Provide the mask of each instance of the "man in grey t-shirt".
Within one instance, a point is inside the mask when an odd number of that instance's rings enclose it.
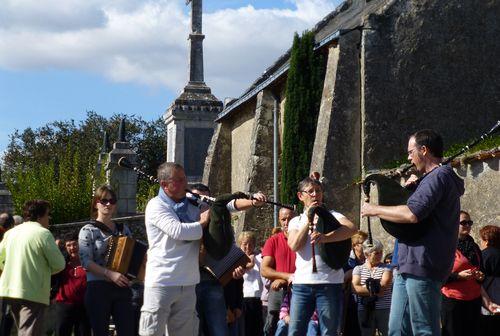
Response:
[[[440,317],[441,287],[451,271],[456,247],[460,206],[460,197],[464,191],[464,184],[449,165],[442,166],[443,144],[441,136],[432,130],[423,130],[411,135],[408,144],[408,158],[419,173],[424,175],[420,179],[415,191],[405,205],[393,206],[382,206],[365,203],[362,209],[362,216],[376,216],[385,220],[403,225],[420,225],[424,219],[432,222],[423,237],[410,243],[398,242],[399,253],[398,262],[399,274],[395,277],[389,327],[389,335],[440,335]],[[417,177],[413,174],[406,184],[416,183]]]

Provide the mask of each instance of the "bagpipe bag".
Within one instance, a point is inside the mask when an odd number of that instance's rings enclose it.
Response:
[[[210,221],[203,233],[203,243],[208,254],[218,261],[228,254],[231,247],[234,241],[234,232],[231,223],[231,214],[227,208],[227,204],[234,199],[248,199],[248,195],[242,192],[238,192],[233,194],[225,194],[218,196],[210,206]]]
[[[342,240],[342,241],[318,244],[316,246],[320,256],[325,263],[332,269],[339,269],[347,264],[351,248],[351,239]],[[341,225],[337,219],[325,207],[319,206],[309,209],[319,216],[316,225],[316,230],[322,234],[326,234],[341,227]]]

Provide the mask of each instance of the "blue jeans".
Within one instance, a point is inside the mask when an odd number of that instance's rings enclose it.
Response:
[[[412,335],[440,335],[441,287],[441,282],[404,273],[396,275],[393,288],[391,307],[389,322],[389,336]]]
[[[290,322],[288,335],[297,336],[305,335],[307,331],[309,322],[314,311],[316,309],[319,319],[319,326],[321,335],[337,335],[337,331],[340,321],[342,293],[342,284],[294,284],[292,290],[291,304],[290,311]]]
[[[277,327],[276,332],[274,336],[287,336],[288,334],[288,325],[283,321],[285,320],[279,320]],[[308,324],[308,327],[306,336],[318,336],[319,334],[319,324],[311,320]]]
[[[200,323],[200,334],[206,336],[228,336],[228,330],[226,318],[226,307],[223,288],[217,280],[204,280],[196,285],[196,290],[197,302],[196,307]]]

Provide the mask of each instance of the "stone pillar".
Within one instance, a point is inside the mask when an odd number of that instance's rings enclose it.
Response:
[[[130,143],[125,140],[125,122],[123,119],[120,126],[119,138],[118,141],[113,144],[113,148],[109,154],[107,169],[107,178],[108,182],[116,191],[118,199],[116,216],[127,216],[136,214],[137,210],[136,198],[137,190],[137,175],[135,171],[131,169],[118,166],[118,161],[123,157],[134,166],[137,164],[137,155],[130,147]]]
[[[273,191],[273,117],[274,98],[272,94],[268,89],[258,92],[252,133],[250,151],[250,158],[245,171],[248,172],[247,181],[245,191],[254,193],[260,190],[267,195],[272,195]],[[267,237],[273,226],[273,207],[267,205],[258,209],[250,209],[240,215],[234,231],[238,234],[243,230],[256,230],[258,234],[259,238]]]
[[[317,171],[324,177],[325,189],[325,202],[328,208],[332,208],[346,215],[349,219],[359,222],[359,206],[360,188],[351,184],[361,176],[361,168],[360,155],[361,151],[360,118],[360,74],[359,51],[360,31],[353,31],[340,37],[337,45],[330,47],[316,135],[311,164],[311,171]]]
[[[192,0],[191,27],[191,32],[189,36],[190,44],[190,54],[189,83],[204,83],[203,56],[203,41],[205,36],[202,33],[202,0]]]
[[[1,173],[1,168],[0,171],[0,213],[7,212],[13,214],[14,209],[11,192],[8,190],[5,184],[2,180]]]

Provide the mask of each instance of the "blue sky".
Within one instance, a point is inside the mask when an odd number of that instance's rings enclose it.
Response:
[[[54,120],[82,120],[89,109],[107,117],[119,113],[139,115],[148,121],[160,117],[187,82],[187,36],[189,28],[189,12],[184,0],[44,0],[3,0],[0,12],[0,113],[2,121],[0,131],[0,154],[4,151],[8,143],[8,136],[17,129],[21,131],[28,127],[36,128]],[[259,74],[290,46],[294,32],[310,28],[339,4],[339,0],[257,0],[253,1],[233,0],[204,0],[204,26],[205,80],[219,98],[239,96]]]

